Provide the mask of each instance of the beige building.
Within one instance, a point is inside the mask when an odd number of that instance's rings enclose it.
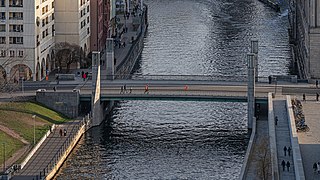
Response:
[[[52,66],[51,55],[50,49],[54,43],[54,0],[39,0],[29,1],[26,3],[27,0],[0,0],[0,44],[1,48],[0,53],[0,79],[5,79],[15,81],[22,78],[27,79],[39,80],[45,77],[46,73],[46,70],[50,70]]]
[[[317,0],[304,1],[302,0],[289,0],[289,13],[290,31],[290,35],[295,49],[296,55],[296,59],[299,69],[301,75],[302,73],[303,78],[320,78],[320,2]]]
[[[73,44],[78,44],[86,56],[90,50],[90,0],[55,0],[55,32],[56,34],[55,39],[55,43],[66,42]]]

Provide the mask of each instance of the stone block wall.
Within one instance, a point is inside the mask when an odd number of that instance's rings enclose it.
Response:
[[[74,92],[49,92],[43,91],[45,92],[37,92],[36,95],[36,101],[56,111],[61,113],[70,118],[74,118],[78,116],[79,114],[79,93],[78,91]]]

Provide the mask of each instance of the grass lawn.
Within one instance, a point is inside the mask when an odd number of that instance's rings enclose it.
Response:
[[[0,103],[0,125],[4,126],[12,130],[32,145],[34,140],[34,128],[35,130],[35,137],[36,143],[40,140],[49,129],[52,124],[60,124],[69,120],[69,119],[58,113],[54,111],[44,107],[36,103],[30,102],[20,102],[18,103]],[[19,140],[6,137],[9,136],[5,132],[0,131],[3,134],[7,135],[7,136],[1,135],[0,138],[0,150],[1,148],[1,142],[10,141],[6,145],[6,149],[10,150],[8,152],[8,156],[12,155],[15,151],[24,145]],[[3,159],[0,158],[0,163],[3,163]]]
[[[23,143],[18,140],[14,138],[13,138],[5,133],[1,131],[0,132],[0,140],[1,138],[0,147],[0,160],[1,164],[3,164],[4,156],[3,157],[4,150],[5,148],[5,158],[7,159],[13,155],[16,151],[23,147]]]

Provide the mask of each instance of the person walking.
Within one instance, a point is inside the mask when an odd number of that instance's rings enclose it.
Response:
[[[285,168],[286,164],[284,160],[283,160],[281,164],[283,168],[283,171],[285,171]]]
[[[67,132],[66,128],[65,130],[64,128],[64,136],[66,136]]]
[[[126,90],[126,84],[124,84],[123,89],[124,89],[124,93],[128,92]]]
[[[316,101],[319,101],[319,93],[316,93]]]
[[[283,149],[284,150],[284,154],[286,157],[287,148],[285,145]]]
[[[54,92],[56,92],[56,86],[53,87]]]
[[[149,84],[145,85],[145,90],[144,94],[148,93],[147,94],[150,92],[149,91],[149,86],[148,85]]]
[[[276,115],[275,117],[275,125],[277,125],[278,121],[278,117]]]
[[[62,137],[62,129],[59,130],[60,137]]]
[[[291,153],[291,149],[292,150],[290,146],[289,146],[287,150],[288,151],[288,155],[289,157]]]
[[[318,88],[318,83],[319,83],[317,79],[315,83],[316,83],[316,88]]]
[[[318,171],[317,170],[317,165],[316,161],[313,165],[314,172]]]
[[[59,76],[58,74],[56,78],[57,84],[58,86],[59,83]]]
[[[123,92],[123,86],[121,86],[120,93],[121,95]]]
[[[305,103],[306,100],[306,96],[304,92],[303,94],[303,100]]]
[[[289,171],[290,167],[290,162],[288,160],[286,164],[287,168],[287,171]]]

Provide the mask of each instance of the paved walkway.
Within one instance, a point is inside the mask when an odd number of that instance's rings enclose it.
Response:
[[[312,167],[314,162],[320,162],[320,107],[320,102],[315,101],[315,97],[313,96],[311,97],[306,97],[307,101],[306,102],[302,102],[303,106],[303,111],[305,116],[306,124],[310,127],[310,131],[308,132],[300,132],[298,133],[298,137],[301,153],[306,180],[319,180],[320,178],[320,174],[314,172]],[[303,99],[300,97],[298,97],[299,100]]]
[[[291,157],[290,155],[289,157],[287,152],[285,156],[284,150],[284,146],[292,148],[291,142],[290,139],[290,134],[289,127],[288,116],[286,108],[286,103],[285,96],[277,96],[275,97],[277,98],[273,99],[273,103],[274,115],[278,117],[278,121],[277,125],[275,125],[277,153],[278,162],[279,170],[279,176],[281,180],[293,180],[295,179],[294,168],[292,152],[292,149],[291,152]],[[286,166],[284,171],[283,168],[281,164],[284,159],[285,163],[290,162],[290,167],[288,172],[287,167]]]
[[[72,137],[77,133],[77,127],[79,126],[80,122],[81,121],[77,120],[58,125],[57,125],[54,131],[49,135],[36,152],[28,162],[23,169],[19,171],[13,176],[12,180],[20,180],[36,179],[40,178],[40,171],[43,178],[44,170],[49,164],[57,162],[55,160],[57,154],[60,153],[60,154],[64,152],[64,148],[68,147],[63,145]],[[66,129],[68,131],[67,132],[66,136],[60,136],[60,129],[62,130]],[[50,166],[49,171],[51,170],[52,166]],[[48,173],[46,169],[46,174]]]

